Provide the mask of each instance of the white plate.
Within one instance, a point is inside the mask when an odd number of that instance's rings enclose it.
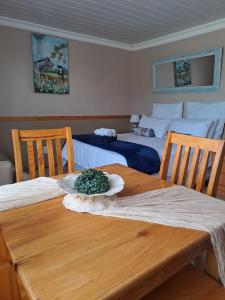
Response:
[[[92,198],[93,196],[97,197],[98,196],[103,196],[110,197],[118,193],[123,190],[124,186],[124,181],[122,177],[116,174],[109,174],[105,172],[103,173],[108,177],[110,189],[107,192],[98,194],[86,195],[85,193],[85,198],[89,198],[88,197]],[[76,192],[74,188],[74,184],[77,178],[80,174],[71,174],[69,175],[68,175],[62,179],[57,181],[58,186],[62,189],[67,193],[72,194],[75,196],[84,196],[84,194],[78,193]]]

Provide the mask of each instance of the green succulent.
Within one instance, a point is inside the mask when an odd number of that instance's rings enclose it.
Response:
[[[103,193],[109,190],[110,187],[108,178],[102,171],[93,169],[90,169],[83,171],[77,178],[74,185],[75,190],[79,193],[86,194],[91,195],[89,194],[94,194]]]

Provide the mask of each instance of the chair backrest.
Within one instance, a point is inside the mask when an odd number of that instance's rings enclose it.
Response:
[[[15,160],[16,178],[17,182],[23,181],[23,163],[21,151],[21,146],[22,142],[26,142],[28,160],[29,172],[29,178],[31,179],[35,178],[39,176],[46,176],[45,171],[45,162],[47,157],[48,173],[49,176],[53,176],[59,174],[63,174],[63,166],[61,150],[62,150],[62,142],[66,141],[67,156],[68,162],[68,172],[74,172],[74,160],[72,140],[71,129],[69,126],[64,128],[56,129],[30,130],[22,130],[12,129],[12,134],[14,154]],[[57,165],[57,171],[55,170]],[[46,155],[43,153],[46,152]],[[46,151],[42,150],[46,149]]]
[[[206,194],[212,196],[216,196],[216,192],[225,152],[225,140],[217,140],[186,135],[173,132],[169,132],[166,139],[163,152],[160,170],[160,175],[161,179],[166,180],[168,175],[168,170],[171,156],[172,146],[176,144],[176,151],[172,165],[171,182],[180,185],[185,185],[202,193],[205,186],[205,177],[209,164],[209,159],[212,159],[211,169]]]

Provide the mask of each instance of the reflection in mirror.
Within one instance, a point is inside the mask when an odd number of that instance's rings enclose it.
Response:
[[[190,60],[183,60],[161,64],[157,66],[156,75],[157,88],[168,88],[186,86],[209,86],[213,84],[214,70],[214,64],[215,58],[212,54],[211,56],[195,58]]]
[[[153,64],[153,92],[187,91],[198,90],[210,89],[214,90],[219,89],[222,49],[218,48],[216,49],[211,49],[205,52],[201,53],[196,53],[192,55],[187,56],[173,57],[162,59],[158,61]]]

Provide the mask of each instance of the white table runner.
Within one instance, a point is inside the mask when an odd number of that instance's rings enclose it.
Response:
[[[0,186],[0,212],[36,203],[64,195],[66,193],[56,184],[57,180],[51,178],[45,177],[40,177],[35,179],[7,185]]]
[[[178,227],[182,227],[199,230],[202,230],[210,233],[212,243],[217,261],[219,273],[222,282],[225,287],[225,202],[208,196],[185,187],[179,186],[173,186],[173,187],[152,191],[132,196],[120,198],[117,198],[108,209],[100,212],[94,212],[95,215],[110,216],[143,221]]]

